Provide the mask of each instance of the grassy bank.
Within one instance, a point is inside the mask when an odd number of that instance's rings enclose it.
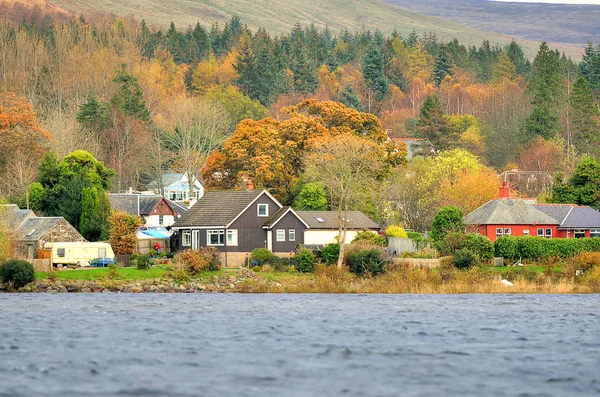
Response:
[[[453,268],[422,269],[410,268],[398,268],[375,277],[359,277],[345,269],[320,265],[314,273],[291,273],[259,272],[255,273],[256,279],[236,285],[236,292],[253,293],[369,293],[402,294],[406,293],[423,294],[506,293],[548,293],[552,294],[575,293],[600,293],[600,267],[593,268],[582,276],[569,276],[560,269],[537,266],[515,267],[474,267],[468,270],[457,270]],[[109,279],[131,281],[174,277],[173,273],[160,267],[147,270],[140,270],[133,268],[118,268],[111,273],[111,269],[99,269],[64,271],[53,272],[57,280],[75,280],[100,281]],[[229,269],[215,272],[201,272],[193,279],[208,281],[225,276],[235,276],[238,272]],[[49,273],[37,272],[37,280],[50,278]],[[511,281],[514,286],[506,286],[501,282],[504,278]]]

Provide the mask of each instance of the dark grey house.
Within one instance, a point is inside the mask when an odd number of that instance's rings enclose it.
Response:
[[[299,245],[314,244],[324,245],[335,242],[338,234],[338,216],[336,212],[327,211],[317,212],[296,212],[290,207],[284,207],[270,194],[265,190],[260,191],[248,190],[228,190],[226,191],[209,191],[171,227],[175,231],[174,246],[175,250],[196,249],[203,247],[214,247],[223,253],[223,262],[225,266],[236,266],[242,264],[251,251],[257,248],[266,248],[279,255],[290,255]],[[351,241],[358,231],[365,230],[378,231],[378,226],[361,212],[352,211],[347,214],[348,231],[347,242]]]
[[[176,232],[175,243],[178,250],[195,249],[202,247],[214,247],[223,253],[224,264],[229,266],[241,264],[249,253],[256,248],[266,248],[276,253],[291,253],[298,245],[303,243],[303,232],[307,226],[291,208],[282,206],[274,197],[265,190],[230,190],[226,191],[209,191],[192,207],[176,221],[172,228]]]

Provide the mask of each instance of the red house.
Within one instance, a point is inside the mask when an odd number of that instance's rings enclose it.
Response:
[[[509,190],[507,182],[503,182],[500,192],[500,198],[489,201],[464,217],[464,222],[470,232],[486,235],[491,241],[495,241],[498,237],[507,235],[520,236],[535,236],[547,238],[569,238],[600,237],[600,212],[590,207],[571,204],[538,204],[535,199],[509,198]]]

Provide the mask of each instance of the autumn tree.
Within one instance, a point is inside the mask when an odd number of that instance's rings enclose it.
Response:
[[[201,169],[205,166],[208,156],[225,141],[230,134],[229,121],[227,113],[220,105],[196,98],[183,97],[173,103],[168,116],[168,124],[165,130],[165,139],[169,148],[176,153],[177,167],[183,171],[189,180],[189,188],[188,197],[194,197],[194,183]]]
[[[232,132],[240,122],[245,119],[259,120],[267,116],[267,111],[263,105],[257,100],[253,100],[249,97],[241,93],[237,87],[233,86],[224,87],[219,86],[211,89],[206,93],[206,98],[217,103],[226,111],[229,117],[229,128]]]
[[[438,204],[442,206],[454,206],[460,209],[463,214],[467,214],[489,201],[497,197],[498,193],[498,183],[497,174],[494,170],[484,167],[475,171],[465,170],[458,174],[458,178],[446,177],[442,177],[437,192]]]
[[[17,95],[11,92],[0,93],[0,172],[3,176],[0,181],[0,195],[16,198],[20,197],[26,190],[27,185],[35,179],[36,168],[51,138],[50,134],[41,127],[37,120],[37,115],[32,106],[26,99],[17,97]]]
[[[328,187],[334,197],[338,223],[338,238],[341,243],[346,241],[348,212],[356,205],[356,200],[363,196],[375,182],[383,169],[383,164],[380,160],[378,153],[377,146],[374,142],[365,140],[350,134],[345,134],[337,136],[318,146],[308,154],[305,160],[306,175],[310,179],[321,182]],[[344,243],[340,247],[340,253],[338,261],[338,267],[342,267],[344,252]]]
[[[127,214],[128,213],[116,211],[112,213],[109,219],[110,228],[109,237],[110,235],[109,241],[115,253],[119,255],[130,255],[135,253],[137,244],[137,235],[136,237],[137,228],[143,225],[141,218]]]

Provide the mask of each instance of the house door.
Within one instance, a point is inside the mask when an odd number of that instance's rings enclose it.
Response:
[[[198,230],[192,230],[192,249],[194,250],[198,250],[200,247],[200,231]]]

